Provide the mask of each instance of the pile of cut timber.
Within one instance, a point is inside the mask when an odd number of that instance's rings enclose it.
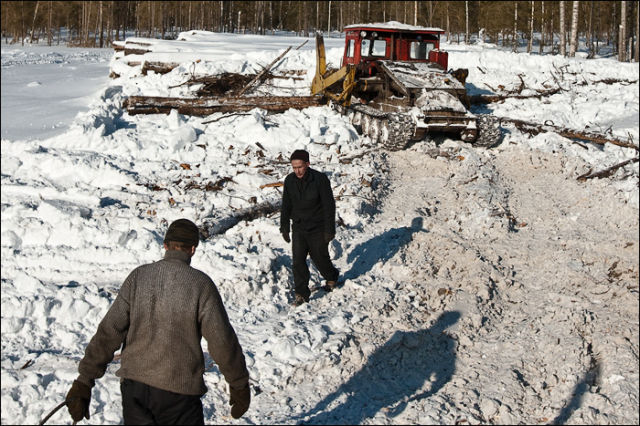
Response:
[[[259,73],[254,75],[227,73],[197,77],[192,73],[189,79],[180,85],[193,85],[200,88],[195,90],[192,97],[129,96],[123,104],[129,114],[147,114],[168,113],[175,108],[180,114],[200,116],[205,116],[218,112],[230,112],[247,111],[258,108],[277,113],[292,109],[302,109],[313,106],[319,106],[327,102],[320,97],[316,96],[253,96],[249,94],[266,81],[278,78],[296,80],[303,80],[293,75],[300,75],[305,70],[288,70],[276,76],[271,70],[292,48],[292,45],[279,55]],[[194,64],[207,61],[209,55],[212,61],[220,55],[219,46],[207,48],[207,43],[198,42],[196,52],[194,48],[194,43],[181,40],[163,40],[134,37],[118,42],[114,42],[115,60],[130,66],[141,66],[143,75],[150,71],[161,74],[169,72],[181,64],[190,62]],[[111,77],[118,77],[112,68]]]

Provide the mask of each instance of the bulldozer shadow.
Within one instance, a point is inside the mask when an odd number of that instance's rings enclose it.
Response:
[[[368,356],[365,365],[346,382],[325,397],[312,408],[293,419],[297,422],[304,424],[361,424],[366,420],[372,420],[382,409],[387,417],[395,417],[403,411],[409,403],[431,397],[446,385],[455,373],[456,349],[455,340],[444,332],[447,328],[456,324],[461,315],[458,311],[443,312],[431,327],[415,331],[396,331],[388,341]]]
[[[469,108],[470,112],[477,115],[484,114],[492,114],[493,110],[487,106],[491,104],[480,102],[474,101],[474,99],[481,99],[482,96],[496,95],[496,93],[490,90],[482,89],[475,86],[474,84],[467,82],[465,86],[467,90],[467,93],[471,103]]]

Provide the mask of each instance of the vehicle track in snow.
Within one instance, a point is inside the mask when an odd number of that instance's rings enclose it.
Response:
[[[328,382],[319,403],[301,414],[300,420],[311,423],[341,422],[354,423],[555,423],[559,422],[616,423],[637,421],[637,390],[626,388],[638,378],[633,355],[637,354],[638,324],[627,319],[637,317],[638,241],[637,209],[622,202],[604,185],[578,183],[573,175],[576,159],[515,147],[492,150],[474,148],[464,144],[424,142],[403,151],[382,154],[389,168],[378,212],[367,225],[368,241],[355,229],[339,235],[341,251],[337,263],[346,279],[344,287],[314,301],[323,309],[347,304],[359,321],[333,361],[321,361],[295,370],[289,384],[303,386],[310,374],[323,374],[319,363],[340,369],[343,382]],[[363,403],[360,415],[347,406]],[[619,376],[627,380],[616,386]],[[620,205],[613,212],[610,204]]]

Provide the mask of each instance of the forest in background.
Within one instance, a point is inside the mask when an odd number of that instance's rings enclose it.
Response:
[[[1,6],[1,33],[7,43],[27,43],[46,40],[48,44],[65,43],[70,46],[97,47],[110,46],[113,41],[125,39],[125,34],[152,38],[175,39],[180,32],[190,30],[261,34],[289,31],[305,37],[318,30],[328,33],[342,30],[344,26],[356,23],[396,21],[412,25],[443,28],[447,40],[468,43],[474,38],[515,49],[525,44],[527,52],[561,54],[573,57],[578,48],[577,39],[586,40],[585,47],[589,58],[601,54],[601,47],[608,46],[607,52],[624,61],[638,61],[638,1],[346,1],[2,1]]]

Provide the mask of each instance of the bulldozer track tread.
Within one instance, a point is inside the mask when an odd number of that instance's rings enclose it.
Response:
[[[407,114],[383,112],[373,108],[363,105],[356,105],[348,107],[348,114],[351,122],[360,133],[370,138],[374,144],[378,144],[389,151],[396,151],[404,149],[414,135],[416,125],[413,117]],[[338,111],[345,113],[344,109]]]
[[[495,146],[500,143],[502,136],[500,122],[499,118],[488,115],[479,115],[477,120],[478,136],[476,140],[473,144],[474,147],[482,147],[489,148]]]
[[[384,122],[386,130],[386,137],[381,138],[379,142],[386,149],[390,151],[398,151],[403,149],[406,147],[413,135],[415,130],[415,123],[412,117],[408,115],[395,113],[393,114],[389,114],[387,119]]]

